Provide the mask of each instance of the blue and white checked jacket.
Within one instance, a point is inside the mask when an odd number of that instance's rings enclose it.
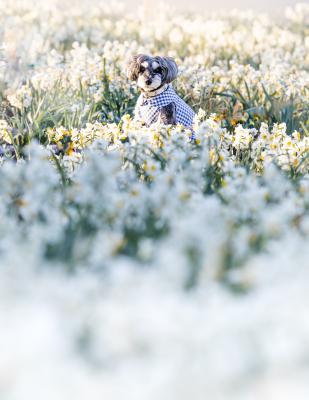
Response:
[[[160,110],[162,107],[174,102],[176,106],[176,124],[181,124],[187,127],[191,128],[193,124],[193,120],[195,115],[194,111],[178,96],[170,84],[166,89],[161,93],[156,96],[151,97],[147,97],[142,94],[138,98],[134,112],[136,120],[144,122],[148,127],[152,124],[157,122]]]

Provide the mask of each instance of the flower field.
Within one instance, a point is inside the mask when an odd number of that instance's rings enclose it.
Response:
[[[273,20],[271,16],[237,11],[226,14],[179,13],[161,4],[155,15],[146,7],[128,11],[117,2],[112,4],[99,0],[92,7],[84,0],[49,0],[39,5],[35,0],[0,0],[0,400],[123,400],[208,400],[309,399],[309,344],[308,289],[309,265],[309,5],[304,3],[287,9],[283,19]],[[194,137],[185,127],[157,125],[146,128],[132,118],[139,91],[126,77],[126,64],[131,55],[140,53],[174,56],[180,72],[172,87],[195,110]]]

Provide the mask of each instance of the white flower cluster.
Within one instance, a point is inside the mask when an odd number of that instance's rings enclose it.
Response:
[[[103,0],[91,8],[85,0],[80,0],[73,14],[71,1],[50,0],[36,9],[32,0],[22,1],[24,12],[20,13],[20,1],[0,1],[0,23],[4,44],[3,55],[5,63],[4,81],[9,83],[9,90],[19,90],[20,75],[29,79],[28,83],[37,89],[50,90],[56,87],[75,99],[81,88],[88,101],[98,103],[106,86],[105,76],[112,89],[122,89],[127,96],[132,96],[125,74],[125,63],[131,55],[141,52],[156,53],[158,48],[166,54],[175,57],[181,69],[176,87],[188,96],[193,104],[203,105],[211,93],[223,92],[234,86],[250,104],[250,114],[259,115],[260,109],[251,104],[267,102],[267,95],[277,100],[292,99],[297,106],[308,100],[309,76],[307,66],[309,62],[308,39],[305,27],[308,22],[308,5],[304,4],[287,11],[287,19],[276,25],[271,17],[246,13],[226,15],[214,14],[206,20],[200,16],[173,16],[168,9],[149,18],[143,13],[121,15],[119,8],[114,5],[107,6]],[[29,104],[28,96],[25,101]]]
[[[4,162],[0,174],[1,295],[3,310],[1,314],[1,393],[7,399],[71,398],[84,399],[84,393],[98,399],[104,396],[117,400],[129,393],[129,398],[195,398],[202,399],[205,393],[220,399],[248,399],[252,391],[270,400],[275,394],[296,393],[301,400],[307,395],[306,360],[308,356],[306,311],[309,222],[309,180],[305,175],[292,182],[274,163],[265,167],[262,176],[255,175],[231,160],[224,160],[214,146],[221,140],[209,132],[212,122],[208,120],[208,135],[201,135],[200,144],[190,142],[186,134],[172,132],[163,147],[154,147],[145,135],[129,135],[130,143],[112,145],[105,141],[97,141],[81,154],[77,164],[74,155],[58,159],[60,170],[44,148],[34,144],[26,150],[31,160],[27,162]],[[67,168],[67,161],[76,168]],[[168,133],[162,128],[161,137]]]

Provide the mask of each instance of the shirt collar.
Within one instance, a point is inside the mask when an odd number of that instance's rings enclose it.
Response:
[[[166,91],[169,87],[169,86],[167,83],[160,88],[149,93],[142,93],[143,99],[143,101],[145,101],[153,99],[161,94]]]

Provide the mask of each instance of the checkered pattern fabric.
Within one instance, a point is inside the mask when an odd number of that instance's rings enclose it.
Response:
[[[156,96],[151,97],[147,97],[142,94],[139,97],[134,111],[135,115],[135,119],[142,121],[148,126],[149,126],[157,121],[159,114],[161,108],[173,102],[175,103],[176,107],[176,123],[181,124],[187,127],[192,127],[193,121],[195,114],[193,110],[178,96],[170,84],[168,87],[161,93]]]

